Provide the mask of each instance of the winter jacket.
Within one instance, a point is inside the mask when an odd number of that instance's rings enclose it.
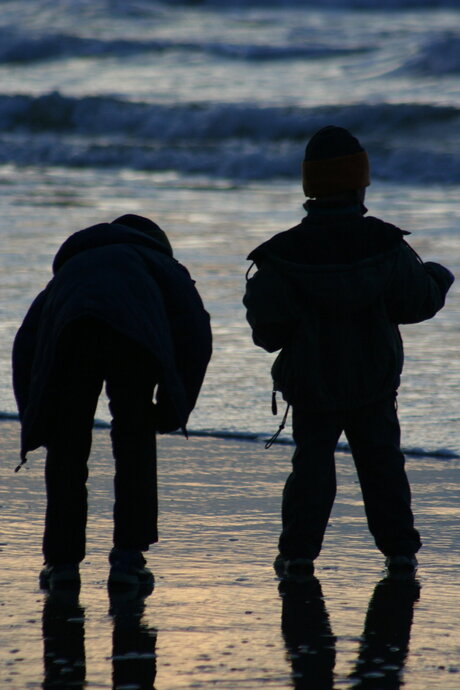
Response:
[[[95,318],[147,348],[157,362],[160,379],[156,395],[158,430],[162,433],[185,427],[189,415],[195,404],[211,354],[211,339],[210,320],[188,271],[173,257],[168,241],[162,241],[162,231],[152,223],[159,233],[149,233],[119,224],[103,223],[72,234],[60,248],[53,262],[53,278],[32,304],[16,336],[13,349],[13,385],[22,424],[22,458],[28,451],[47,444],[47,437],[53,422],[47,392],[50,387],[56,348],[61,332],[70,323],[85,316]]]
[[[276,235],[252,251],[247,258],[257,265],[257,272],[248,280],[244,301],[255,344],[270,352],[282,349],[272,368],[274,389],[282,392],[284,399],[290,403],[321,410],[346,410],[369,404],[397,391],[403,364],[403,346],[398,325],[419,322],[433,317],[444,304],[446,294],[454,278],[446,268],[432,262],[424,263],[404,240],[405,232],[376,218],[364,217],[365,209],[362,205],[326,208],[311,200],[307,205],[309,213],[298,226]]]

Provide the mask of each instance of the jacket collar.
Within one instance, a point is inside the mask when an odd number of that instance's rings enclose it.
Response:
[[[332,204],[321,200],[313,199],[309,199],[303,205],[307,213],[307,217],[311,220],[318,220],[330,218],[332,216],[337,216],[341,217],[355,215],[363,216],[367,213],[367,209],[363,203],[359,201],[353,202],[336,202]]]

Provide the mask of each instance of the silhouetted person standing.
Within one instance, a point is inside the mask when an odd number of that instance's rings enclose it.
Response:
[[[111,436],[115,465],[114,546],[110,554],[109,586],[153,586],[153,577],[142,554],[157,538],[156,434],[185,428],[189,414],[194,407],[211,353],[210,320],[188,271],[175,259],[165,233],[153,222],[137,215],[125,215],[110,223],[102,223],[71,235],[60,248],[53,262],[54,277],[32,304],[15,339],[13,354],[13,382],[22,425],[21,458],[25,463],[27,452],[44,445],[47,449],[46,472],[47,505],[43,548],[45,563],[40,579],[42,587],[80,586],[79,563],[84,559],[87,510],[87,462],[90,452],[94,414],[104,381],[112,417]]]
[[[403,238],[409,233],[374,217],[365,217],[364,196],[370,182],[368,157],[358,140],[342,127],[327,126],[315,134],[306,147],[302,170],[307,214],[300,224],[267,240],[248,255],[259,269],[248,281],[244,301],[255,344],[270,352],[281,350],[272,368],[274,387],[292,407],[295,448],[292,471],[285,485],[282,506],[282,529],[275,569],[282,576],[313,573],[314,561],[319,554],[336,492],[334,452],[342,430],[348,439],[360,481],[370,531],[385,558],[388,570],[414,572],[417,564],[415,555],[421,544],[413,519],[409,484],[405,472],[395,400],[403,364],[403,348],[398,324],[416,323],[431,318],[443,307],[447,292],[454,279],[447,269],[433,262],[423,263]]]

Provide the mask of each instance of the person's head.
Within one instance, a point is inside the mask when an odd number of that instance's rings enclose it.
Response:
[[[328,200],[353,199],[363,201],[366,187],[370,184],[369,163],[367,154],[358,140],[345,128],[330,125],[323,128],[314,134],[306,146],[304,159],[302,163],[302,180],[304,193],[306,197]]]
[[[153,238],[166,252],[172,256],[173,253],[171,245],[165,233],[156,223],[145,217],[134,214],[125,214],[112,221],[113,224],[122,225],[141,231]]]

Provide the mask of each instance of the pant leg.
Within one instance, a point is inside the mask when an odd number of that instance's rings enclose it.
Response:
[[[345,430],[354,458],[362,491],[369,528],[379,549],[387,556],[393,555],[412,554],[418,551],[421,545],[420,536],[414,525],[414,519],[411,507],[411,492],[405,469],[405,459],[400,447],[400,428],[394,398],[392,397],[348,414]]]
[[[155,386],[158,379],[156,364],[151,354],[144,348],[133,341],[113,331],[110,345],[109,363],[106,374],[106,387],[112,419],[111,437],[115,461],[114,545],[119,548],[145,550],[158,540],[157,525],[158,510],[157,487],[155,414],[152,400]]]
[[[54,412],[53,427],[48,438],[45,473],[47,500],[43,546],[45,562],[53,564],[81,562],[85,555],[85,537],[87,514],[87,497],[86,482],[88,474],[87,463],[91,447],[93,419],[103,380],[97,361],[98,337],[86,319],[72,323],[65,329],[58,343],[51,384],[51,402]]]
[[[334,413],[317,413],[294,406],[293,411],[293,436],[297,446],[292,459],[292,471],[285,484],[282,501],[282,531],[279,542],[280,553],[286,558],[294,558],[301,557],[315,559],[319,554],[336,493],[336,480],[334,452],[341,433],[340,421]]]

